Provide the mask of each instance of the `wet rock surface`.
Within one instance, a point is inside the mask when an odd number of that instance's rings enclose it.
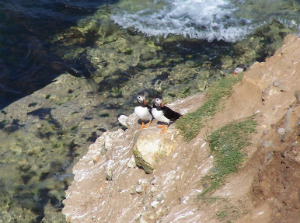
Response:
[[[2,143],[0,150],[1,154],[1,168],[3,172],[0,177],[0,181],[3,189],[1,193],[8,198],[11,210],[23,207],[25,211],[21,211],[19,216],[29,222],[35,220],[36,216],[45,217],[49,223],[54,219],[65,219],[60,211],[62,207],[62,201],[65,197],[65,190],[71,182],[73,178],[71,171],[74,164],[86,150],[89,144],[92,142],[110,127],[109,122],[115,117],[101,117],[104,111],[97,108],[103,99],[100,95],[92,92],[92,88],[85,79],[74,77],[68,74],[63,74],[53,83],[27,97],[12,104],[1,111],[0,116],[2,126],[0,136]],[[53,210],[57,214],[50,217]],[[28,213],[33,210],[36,211],[32,214]],[[19,217],[12,216],[12,220]],[[103,123],[103,119],[109,121]]]

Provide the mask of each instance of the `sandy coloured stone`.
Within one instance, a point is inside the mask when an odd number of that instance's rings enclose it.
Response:
[[[286,132],[285,128],[278,128],[277,131],[280,135],[284,135]]]
[[[176,141],[174,138],[174,132],[168,131],[162,135],[159,130],[155,128],[148,128],[148,129],[141,131],[136,132],[134,142],[133,152],[135,160],[137,165],[143,168],[146,173],[152,173],[159,161],[161,157],[163,157],[171,155],[173,151],[176,147]]]

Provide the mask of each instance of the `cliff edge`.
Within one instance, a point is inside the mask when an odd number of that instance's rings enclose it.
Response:
[[[141,130],[136,115],[130,115],[126,121],[128,127],[125,131],[120,129],[114,132],[106,132],[91,145],[88,152],[73,168],[74,180],[66,192],[65,206],[63,210],[68,222],[236,222],[300,222],[299,210],[300,204],[299,193],[300,173],[299,162],[300,148],[298,140],[300,133],[300,115],[299,111],[300,97],[300,39],[292,34],[285,37],[285,44],[263,63],[255,63],[244,74],[242,81],[234,86],[231,96],[224,100],[219,112],[205,121],[205,125],[194,139],[186,143],[173,124],[168,130],[167,134],[159,134],[160,130],[156,128],[157,122],[152,123],[148,129]],[[230,123],[247,118],[252,117],[258,123],[255,133],[251,134],[251,142],[243,151],[246,155],[238,172],[229,175],[221,187],[213,191],[207,199],[196,199],[207,186],[200,180],[211,171],[214,164],[214,155],[211,151],[207,139],[209,134]],[[195,111],[205,100],[205,94],[197,94],[182,100],[178,100],[168,106],[183,114]],[[147,171],[137,159],[138,154],[133,152],[138,140],[145,142],[145,138],[154,145],[149,148],[156,148],[151,158],[147,161],[151,168]]]

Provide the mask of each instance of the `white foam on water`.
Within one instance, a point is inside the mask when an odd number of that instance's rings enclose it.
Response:
[[[159,9],[153,9],[156,7],[150,7],[146,9],[135,12],[130,12],[120,9],[115,11],[111,18],[115,23],[125,28],[132,27],[138,31],[144,33],[148,36],[162,36],[166,37],[171,34],[178,35],[182,35],[186,37],[198,39],[205,39],[209,41],[216,40],[223,40],[229,42],[234,42],[242,39],[248,34],[252,32],[254,28],[250,20],[236,17],[233,13],[239,9],[228,0],[171,0],[165,1],[165,5]],[[160,3],[159,1],[154,1],[153,4]]]

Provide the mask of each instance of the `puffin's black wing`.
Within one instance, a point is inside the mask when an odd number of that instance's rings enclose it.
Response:
[[[161,108],[163,112],[164,116],[172,121],[174,121],[181,117],[182,115],[176,112],[165,106]]]
[[[239,64],[235,67],[243,69],[243,71],[247,70],[246,66],[243,64]]]
[[[151,111],[152,107],[148,105],[145,106],[147,107],[150,114],[152,115]]]

